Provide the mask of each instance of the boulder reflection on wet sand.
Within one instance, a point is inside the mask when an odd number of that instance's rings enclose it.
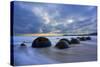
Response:
[[[76,38],[71,38],[71,42],[70,40],[71,44],[80,44],[80,40]]]
[[[50,47],[51,45],[51,43],[49,39],[44,37],[39,37],[35,39],[32,43],[32,47],[35,48],[39,48]]]
[[[60,40],[55,46],[56,48],[61,49],[69,48],[69,43],[68,42],[64,40]]]

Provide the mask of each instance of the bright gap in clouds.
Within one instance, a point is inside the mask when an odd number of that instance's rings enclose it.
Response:
[[[74,19],[67,19],[67,23],[73,23],[74,21]]]

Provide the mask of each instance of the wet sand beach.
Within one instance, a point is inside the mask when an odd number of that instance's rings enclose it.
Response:
[[[96,36],[92,36],[92,40],[82,41],[81,40],[80,44],[77,44],[73,45],[75,44],[70,45],[70,48],[64,49],[58,49],[54,47],[55,45],[58,41],[60,39],[65,37],[66,39],[66,36],[62,36],[64,37],[46,37],[49,38],[52,43],[52,46],[51,47],[43,48],[33,48],[31,47],[31,43],[26,43],[27,46],[19,46],[19,43],[21,43],[23,39],[20,39],[24,37],[19,38],[17,37],[18,38],[14,38],[18,40],[15,40],[14,47],[14,64],[15,66],[30,65],[34,65],[47,64],[51,64],[62,63],[66,63],[79,62],[94,61],[98,60],[97,59],[97,38]],[[31,40],[36,38],[37,37],[32,38],[34,37],[30,37],[25,39],[32,42],[34,40]],[[21,42],[15,42],[19,40]]]

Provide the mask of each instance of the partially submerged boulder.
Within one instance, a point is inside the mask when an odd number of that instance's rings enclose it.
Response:
[[[49,39],[44,37],[39,37],[35,39],[32,43],[32,47],[35,48],[39,48],[50,47],[51,45],[51,43]]]
[[[70,40],[71,44],[80,44],[80,40],[76,38],[71,38],[71,42]]]
[[[27,46],[23,43],[21,44],[19,45],[21,46]]]
[[[67,44],[71,44],[71,43],[68,39],[64,38],[59,41],[65,41],[69,43]]]
[[[19,45],[21,46],[26,46],[25,42],[24,42]]]
[[[61,40],[54,46],[59,49],[64,49],[69,48],[69,45],[67,41]]]
[[[81,41],[86,41],[87,40],[86,37],[76,37]]]
[[[86,37],[86,40],[91,40],[91,37],[87,36],[89,37]]]

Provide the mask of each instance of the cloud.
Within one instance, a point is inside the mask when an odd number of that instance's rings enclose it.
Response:
[[[32,11],[37,17],[42,18],[42,21],[46,24],[50,23],[50,19],[48,14],[43,8],[39,7],[33,7]]]
[[[43,3],[39,3],[23,2],[14,2],[14,32],[17,33],[65,33],[70,31],[72,32],[76,30],[82,31],[86,29],[85,28],[86,26],[88,31],[90,31],[90,27],[92,31],[93,30],[95,30],[94,28],[97,28],[95,27],[96,25],[96,19],[97,21],[96,13],[97,11],[95,6],[90,6],[74,5],[66,5],[60,4],[62,5],[56,4]],[[94,27],[93,29],[92,26],[94,26]]]

